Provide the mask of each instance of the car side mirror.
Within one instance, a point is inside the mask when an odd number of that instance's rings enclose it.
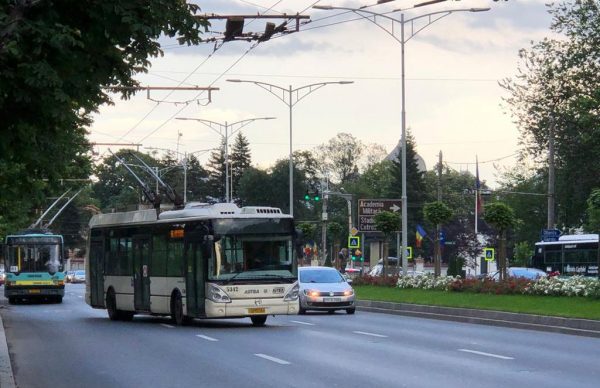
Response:
[[[353,280],[351,278],[347,278],[346,281],[348,284],[352,284]]]

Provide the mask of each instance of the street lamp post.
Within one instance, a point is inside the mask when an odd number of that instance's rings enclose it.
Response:
[[[306,85],[293,89],[291,85],[287,88],[263,82],[258,81],[234,79],[228,79],[227,82],[248,83],[252,83],[266,90],[274,95],[288,106],[289,110],[289,189],[289,214],[293,217],[294,213],[293,206],[293,168],[292,113],[293,106],[305,97],[315,91],[329,84],[350,84],[354,81],[337,81],[317,83]]]
[[[425,28],[446,16],[456,12],[482,12],[490,10],[490,8],[474,8],[456,9],[433,12],[405,19],[403,12],[400,16],[400,19],[393,18],[387,15],[362,9],[343,7],[337,7],[325,5],[316,5],[312,8],[326,10],[348,10],[373,23],[384,30],[401,44],[401,94],[402,98],[401,109],[401,121],[402,167],[401,171],[402,179],[402,192],[401,196],[402,204],[402,245],[401,249],[403,272],[407,273],[408,266],[406,254],[408,242],[407,219],[406,166],[406,131],[405,76],[405,51],[404,46],[408,41]],[[392,22],[399,23],[401,28],[400,39],[395,35],[393,29],[390,31],[376,21],[376,17],[380,17]],[[417,4],[411,8],[415,8],[445,1],[447,0],[433,0]],[[427,22],[424,26],[415,29],[414,24],[415,20],[427,18]],[[405,25],[410,23],[413,27],[407,38],[405,35]],[[387,2],[382,0],[380,3]]]
[[[178,117],[177,120],[191,120],[200,122],[218,134],[224,139],[225,145],[225,198],[226,202],[231,202],[230,194],[229,171],[229,162],[228,147],[229,137],[237,132],[242,128],[252,122],[259,120],[268,120],[275,119],[275,117],[262,117],[242,120],[232,123],[225,122],[221,123],[209,120],[196,118],[188,118]],[[229,129],[235,126],[240,126],[230,132]]]

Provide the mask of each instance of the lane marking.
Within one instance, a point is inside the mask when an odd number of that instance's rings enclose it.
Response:
[[[254,354],[255,356],[274,362],[283,365],[287,365],[291,364],[290,362],[277,358],[263,354]]]
[[[195,335],[198,337],[209,341],[217,341],[219,340],[208,336],[198,334],[199,335]]]
[[[78,298],[83,298],[83,296],[79,295],[78,294]]]
[[[307,322],[292,320],[291,322],[299,324],[306,325],[314,326],[316,324]]]
[[[176,327],[168,324],[162,323],[160,325],[164,327],[172,329]]]
[[[358,331],[353,331],[353,333],[358,334],[369,336],[377,337],[382,338],[386,338],[389,336],[378,334],[373,333]]]
[[[515,359],[513,357],[505,356],[489,353],[472,350],[466,349],[458,349],[458,351],[475,354],[490,357],[502,359],[507,360],[511,360]]]

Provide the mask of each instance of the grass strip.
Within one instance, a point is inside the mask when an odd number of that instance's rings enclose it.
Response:
[[[551,316],[600,320],[600,300],[582,297],[567,297],[524,295],[500,295],[459,292],[451,292],[417,289],[405,289],[365,285],[363,286],[354,286],[357,299],[416,304],[479,309],[533,314]]]

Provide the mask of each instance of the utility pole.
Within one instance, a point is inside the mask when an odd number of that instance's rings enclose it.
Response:
[[[442,176],[442,152],[440,149],[439,155],[438,170],[438,174],[437,193],[437,200],[440,201],[442,200],[442,186],[441,182]]]

